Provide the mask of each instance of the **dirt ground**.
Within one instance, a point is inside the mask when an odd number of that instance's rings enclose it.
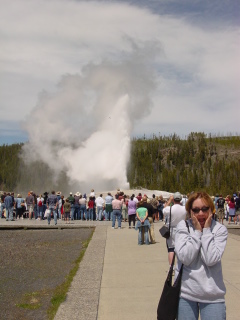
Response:
[[[82,242],[86,240],[91,236],[93,229],[85,228],[70,230],[64,229],[62,230],[0,230],[0,319],[17,320],[28,320],[26,319],[42,320],[47,319],[47,310],[50,305],[51,296],[55,287],[63,282],[66,276],[73,267],[73,262],[79,257],[82,247]],[[30,304],[33,310],[29,309]]]

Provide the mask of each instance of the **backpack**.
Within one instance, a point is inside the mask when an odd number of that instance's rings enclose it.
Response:
[[[41,207],[42,205],[42,203],[41,198],[38,203],[38,206]]]

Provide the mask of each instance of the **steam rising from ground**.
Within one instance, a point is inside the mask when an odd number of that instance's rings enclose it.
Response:
[[[158,48],[153,44],[141,48],[135,47],[132,52],[119,61],[104,61],[98,65],[89,63],[79,74],[71,75],[63,75],[55,93],[42,93],[36,107],[32,112],[24,125],[29,134],[29,143],[24,146],[24,159],[29,162],[39,160],[47,164],[54,173],[56,179],[61,171],[65,171],[71,183],[78,186],[80,190],[92,187],[96,190],[110,190],[117,187],[128,188],[126,172],[130,154],[130,138],[133,127],[139,119],[150,113],[151,101],[150,95],[155,86],[154,72],[152,67],[154,51]]]

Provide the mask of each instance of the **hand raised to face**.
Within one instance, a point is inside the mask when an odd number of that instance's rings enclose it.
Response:
[[[198,230],[202,232],[202,228],[196,216],[191,212],[191,217],[192,223],[196,231],[197,230]]]
[[[212,213],[213,212],[209,211],[209,214],[204,226],[204,228],[210,228],[212,220]]]

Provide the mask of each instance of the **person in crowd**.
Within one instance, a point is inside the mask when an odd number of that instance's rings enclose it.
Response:
[[[32,215],[34,208],[35,202],[33,194],[33,190],[32,192],[31,190],[26,198],[25,202],[27,206],[27,209],[29,213],[29,220],[32,219]]]
[[[146,207],[141,206],[142,201],[141,203],[140,201],[140,205],[136,211],[137,221],[135,229],[139,231],[138,234],[138,245],[142,245],[143,243],[143,237],[142,233],[144,233],[145,244],[148,245],[149,245],[148,229],[150,228],[150,224],[148,218],[148,212]]]
[[[151,198],[150,202],[153,208],[153,222],[156,218],[157,221],[159,221],[158,206],[159,203],[157,199],[156,198],[155,194],[152,195],[152,200]]]
[[[128,202],[127,195],[124,194],[122,204],[122,219],[125,223],[128,219]]]
[[[186,204],[186,210],[190,216],[187,222],[183,220],[178,223],[175,236],[175,250],[178,260],[177,267],[175,271],[175,278],[176,278],[183,263],[183,268],[178,313],[177,320],[193,319],[198,320],[200,312],[201,320],[207,320],[211,319],[222,320],[226,320],[226,314],[225,297],[226,289],[223,280],[221,261],[226,245],[227,239],[227,230],[225,226],[212,219],[212,215],[214,208],[214,204],[210,196],[204,192],[194,192],[189,198]]]
[[[16,200],[15,200],[16,216],[16,221],[17,219],[21,219],[22,218],[23,220],[23,207],[25,206],[24,201],[24,199],[23,199],[21,194],[18,194]]]
[[[70,224],[70,217],[71,205],[68,198],[67,198],[63,205],[64,211],[64,219],[66,222],[66,224]]]
[[[96,198],[95,203],[97,208],[96,219],[97,220],[101,221],[102,219],[103,207],[104,209],[104,202],[105,204],[103,197],[102,199],[102,194],[100,194],[99,197]]]
[[[170,236],[167,240],[166,238],[168,252],[168,256],[169,266],[171,266],[172,260],[174,255],[175,241],[175,234],[177,225],[181,220],[185,220],[186,216],[186,212],[185,207],[183,207],[180,203],[181,199],[182,201],[182,197],[179,192],[175,192],[168,200],[164,209],[163,208],[163,213],[165,218],[167,227],[169,227],[169,222],[170,224]],[[171,223],[170,220],[170,209],[171,211]]]
[[[53,213],[55,225],[57,225],[57,209],[58,201],[57,194],[56,196],[54,189],[51,193],[51,194],[48,198],[47,203],[47,207],[50,211],[48,217],[48,225],[50,225],[51,217],[51,213]]]
[[[236,214],[235,204],[234,197],[231,197],[231,198],[228,204],[229,208],[229,220],[228,224],[230,224],[232,217],[235,225],[236,222],[236,216],[235,212]]]
[[[95,197],[95,194],[94,189],[91,189],[91,191],[89,197]]]
[[[14,221],[13,216],[14,201],[13,198],[10,193],[7,193],[6,197],[5,197],[4,201],[6,212],[6,221]]]
[[[120,196],[120,191],[121,193],[120,188],[117,188],[117,192],[115,196],[116,198],[116,195]]]
[[[137,197],[138,201],[138,202],[142,200],[142,194],[140,192]]]
[[[36,221],[38,217],[37,199],[38,196],[34,193],[33,192],[34,201],[33,214]]]
[[[225,199],[224,207],[225,209],[225,213],[226,221],[228,221],[229,215],[229,208],[228,204],[230,200],[230,198],[231,198],[228,194]]]
[[[124,192],[123,191],[119,191],[119,199],[121,202],[124,198]]]
[[[106,213],[105,220],[110,221],[108,220],[112,220],[112,204],[113,198],[111,194],[111,192],[108,192],[107,196],[105,198],[105,211]]]
[[[43,218],[44,220],[44,215],[47,208],[47,201],[49,192],[48,194],[48,192],[44,192],[43,195],[44,202],[43,203]]]
[[[71,206],[71,212],[70,210],[71,220],[76,220],[75,213],[75,204],[74,206],[75,200],[73,196],[73,194],[74,193],[70,192],[68,199]]]
[[[218,193],[217,195],[216,193],[214,200],[215,209],[215,213],[216,219],[218,218],[217,215],[218,206],[217,201],[219,197]]]
[[[96,220],[96,211],[95,202],[96,198],[94,189],[91,189],[90,196],[94,202],[93,211],[93,220]]]
[[[134,195],[132,195],[128,202],[128,216],[129,228],[131,228],[131,223],[133,223],[133,227],[135,228],[136,212],[136,208],[137,210],[136,205],[137,207],[136,201],[134,201]]]
[[[118,229],[121,229],[121,225],[122,215],[121,211],[122,209],[122,202],[123,201],[119,200],[119,195],[117,194],[116,193],[115,198],[112,202],[113,213],[112,214],[112,228],[115,229],[115,222],[117,217],[118,223]]]
[[[184,205],[184,208],[186,204],[188,199],[187,196],[188,195],[183,195],[182,198],[181,202],[180,202],[183,207]]]
[[[61,219],[65,220],[64,219],[65,217],[64,206],[63,206],[65,202],[64,195],[61,195],[61,209],[60,214],[61,212]]]
[[[224,200],[221,194],[220,194],[218,199],[217,200],[217,206],[218,208],[217,215],[220,223],[221,221],[223,225],[224,214],[225,215],[224,211],[224,207],[225,199]]]
[[[148,213],[148,220],[150,224],[149,232],[150,238],[151,243],[154,244],[156,243],[155,238],[154,228],[153,217],[154,211],[149,199],[148,199],[146,195],[145,194],[142,198],[142,200],[138,203],[138,207],[145,207],[147,209]],[[142,236],[144,236],[144,233],[142,233]]]
[[[80,206],[79,201],[81,195],[81,197],[83,196],[79,193],[81,192],[76,192],[76,194],[74,196],[74,206],[75,210],[74,215],[76,218],[76,220],[80,220]]]
[[[134,195],[136,194],[132,194],[133,198],[133,199],[136,203],[137,205],[138,201],[138,200],[136,196]]]
[[[89,220],[87,209],[87,199],[80,194],[79,204],[80,206],[80,218],[83,222],[84,219]]]
[[[5,209],[5,205],[4,201],[6,196],[7,196],[6,192],[3,192],[1,195],[1,203],[0,218],[4,217],[3,216],[3,210]]]
[[[36,219],[41,220],[42,220],[43,214],[43,207],[44,199],[41,194],[40,194],[38,198],[37,199],[37,210],[38,218]]]
[[[88,203],[88,216],[90,221],[93,221],[93,217],[94,201],[94,197],[90,196]]]
[[[59,191],[56,193],[58,201],[57,210],[57,215],[58,219],[61,219],[61,212],[62,202],[61,195],[61,191]]]
[[[239,192],[237,197],[235,199],[235,210],[236,208],[235,213],[237,222],[240,224],[239,218],[240,214],[240,192]]]
[[[157,206],[159,220],[163,221],[163,210],[165,201],[164,200],[162,195],[160,195],[157,200],[158,200],[158,208]]]

